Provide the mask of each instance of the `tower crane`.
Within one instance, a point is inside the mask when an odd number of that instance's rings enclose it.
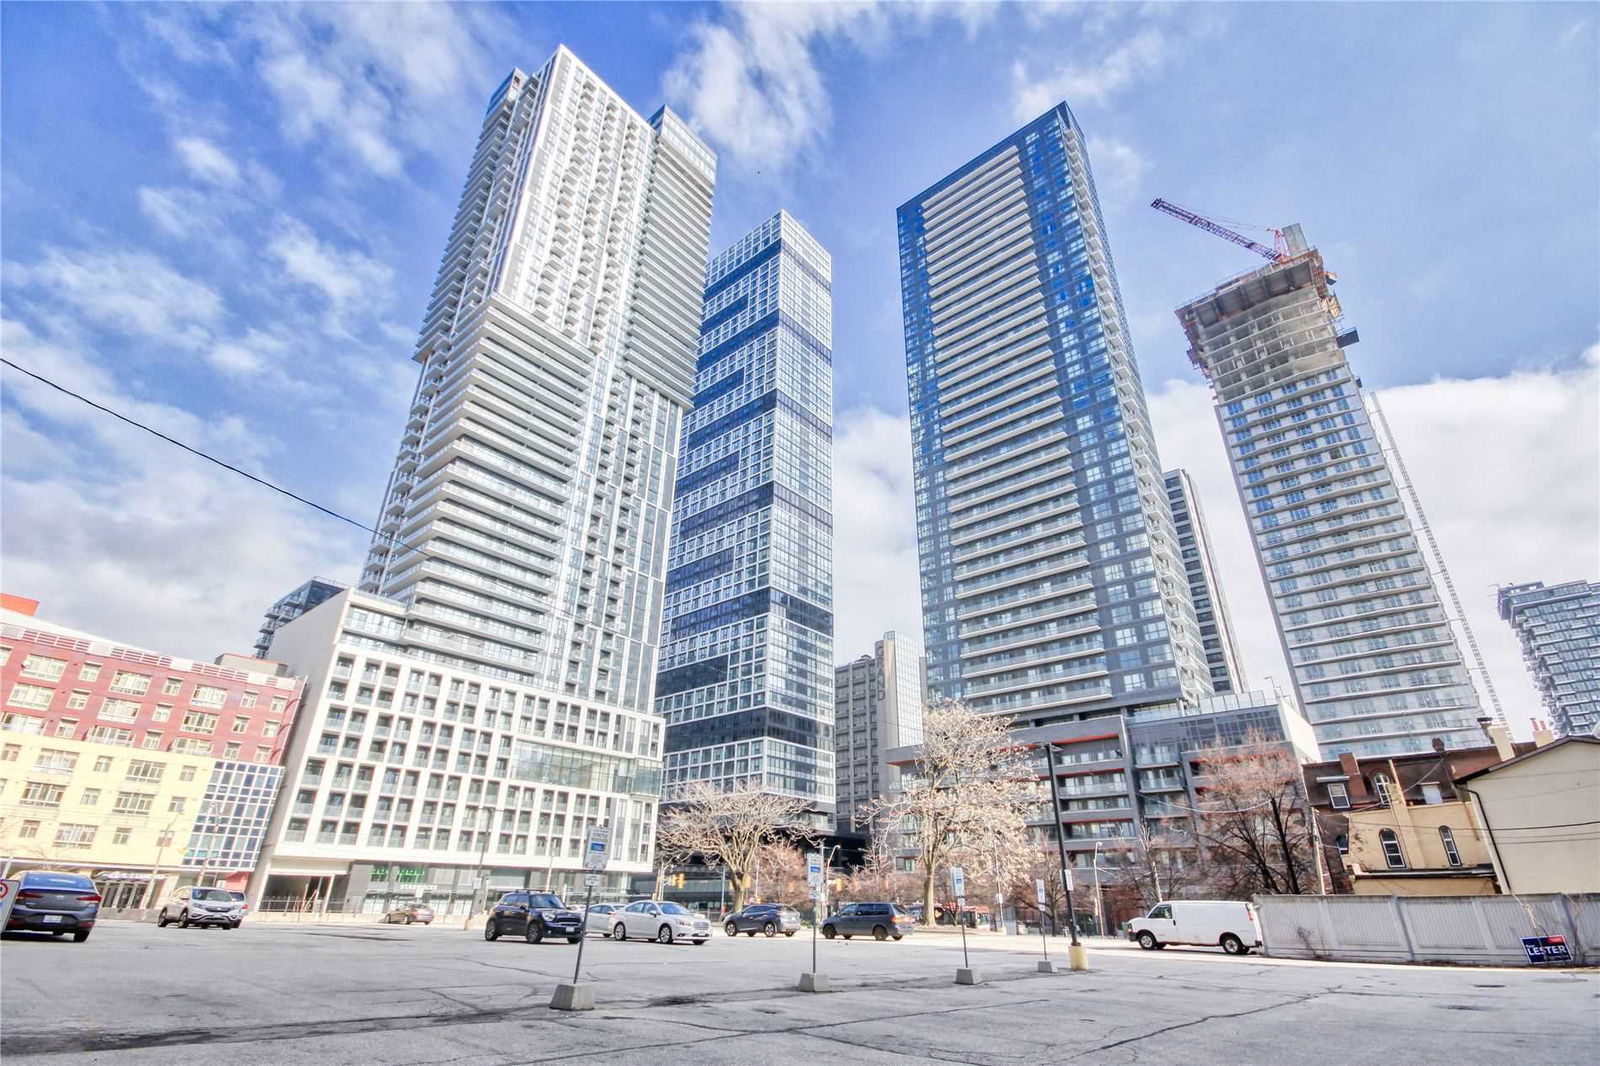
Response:
[[[1159,198],[1152,202],[1152,207],[1201,229],[1246,248],[1274,262],[1285,262],[1291,257],[1282,230],[1273,229],[1276,247],[1269,247],[1242,235],[1198,214]]]

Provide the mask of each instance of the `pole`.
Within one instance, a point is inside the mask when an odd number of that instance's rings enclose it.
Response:
[[[477,885],[480,879],[484,879],[484,905],[487,911],[487,883],[483,873],[486,860],[486,854],[493,831],[493,810],[483,807],[483,813],[487,815],[487,824],[482,835],[483,839],[474,874],[474,882],[471,902],[462,926],[463,930],[469,928],[478,905],[478,890]]]
[[[963,962],[965,968],[970,969],[970,961],[968,957],[967,939],[965,932],[966,924],[962,906],[960,900],[957,900],[957,919],[960,930],[963,952]]]
[[[1054,834],[1057,841],[1061,880],[1065,893],[1069,922],[1070,946],[1080,945],[1074,914],[1071,882],[1067,872],[1067,859],[1056,789],[1056,775],[1053,748],[1053,743],[1045,741],[1045,749],[1049,779],[1049,789],[1050,805]]]
[[[581,972],[581,964],[584,948],[587,938],[587,919],[592,900],[594,887],[592,883],[588,883],[591,879],[586,876],[586,896],[581,929],[575,965],[573,984],[579,984]]]
[[[1048,938],[1045,931],[1044,914],[1041,909],[1041,920],[1040,925],[1041,939],[1044,957],[1048,962]],[[1052,918],[1052,926],[1053,924],[1053,916]]]
[[[817,973],[817,936],[820,923],[820,912],[821,896],[818,892],[813,894],[813,925],[812,946],[813,974]]]

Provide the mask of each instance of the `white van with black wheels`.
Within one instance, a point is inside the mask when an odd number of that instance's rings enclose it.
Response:
[[[1254,904],[1242,901],[1179,900],[1157,903],[1145,917],[1130,920],[1126,935],[1146,950],[1156,950],[1171,944],[1221,947],[1229,955],[1242,955],[1262,945],[1259,926]]]

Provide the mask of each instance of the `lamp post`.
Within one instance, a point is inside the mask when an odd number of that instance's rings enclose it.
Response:
[[[482,834],[483,838],[474,874],[471,904],[462,926],[463,930],[469,929],[478,904],[478,883],[481,878],[484,882],[484,905],[487,909],[487,884],[483,874],[486,858],[486,854],[493,831],[494,809],[483,806],[481,813],[487,816],[487,823]]]
[[[171,833],[176,823],[182,816],[182,812],[177,812],[158,836],[158,849],[155,863],[152,869],[151,877],[145,900],[141,909],[147,909],[153,904],[157,885],[161,872],[161,865],[165,850],[171,840],[165,840]]]
[[[1069,965],[1072,970],[1087,970],[1087,953],[1079,939],[1075,919],[1073,900],[1072,881],[1069,873],[1058,799],[1056,791],[1056,776],[1053,743],[1047,739],[1044,743],[1049,781],[1049,796],[1052,825],[1057,842],[1061,881],[1065,892],[1069,923]]]

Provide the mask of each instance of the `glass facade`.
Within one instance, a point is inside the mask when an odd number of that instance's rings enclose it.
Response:
[[[1218,695],[1243,689],[1244,680],[1226,602],[1211,551],[1210,536],[1194,485],[1186,470],[1178,469],[1164,473],[1165,486],[1213,690]]]
[[[183,858],[183,866],[213,872],[254,869],[267,834],[269,819],[277,797],[283,771],[281,767],[237,762],[219,761],[212,770]]]
[[[665,771],[668,798],[674,786],[697,779],[725,785],[757,780],[769,791],[806,799],[818,813],[832,812],[834,799],[831,436],[832,432],[831,261],[826,251],[791,217],[781,212],[716,257],[708,268],[693,408],[686,420],[676,494],[655,708],[667,721]]]
[[[1363,403],[1361,385],[1344,354],[1355,334],[1339,330],[1340,309],[1319,254],[1291,227],[1291,257],[1237,278],[1177,311],[1191,344],[1190,358],[1210,379],[1231,462],[1298,696],[1325,754],[1366,756],[1425,751],[1436,737],[1452,748],[1481,744],[1479,703],[1426,562]]]
[[[1539,690],[1556,736],[1600,735],[1600,583],[1575,581],[1548,587],[1539,582],[1502,587],[1497,597],[1500,616],[1510,623],[1520,639],[1525,660]]]
[[[899,207],[898,225],[929,698],[962,697],[977,710],[1011,716],[1021,725],[1155,703],[1199,700],[1211,687],[1080,128],[1063,103]]]

